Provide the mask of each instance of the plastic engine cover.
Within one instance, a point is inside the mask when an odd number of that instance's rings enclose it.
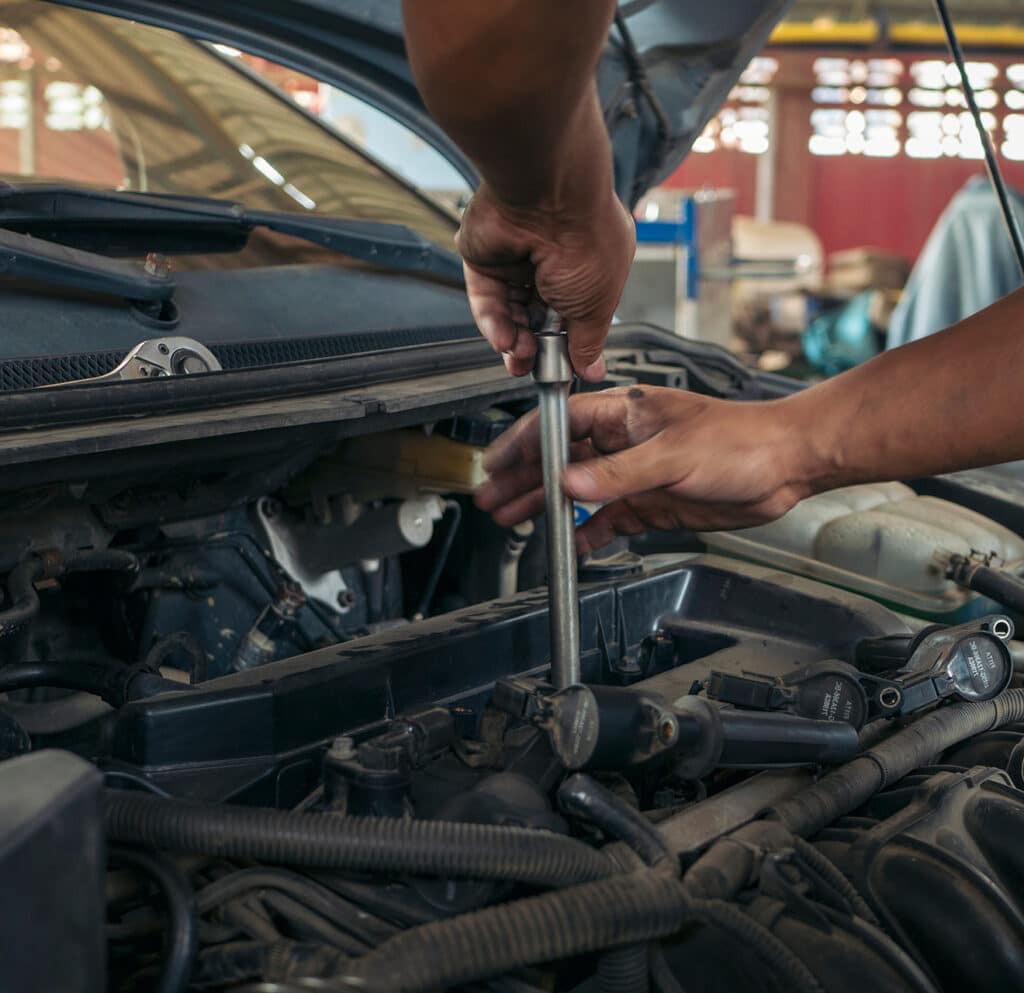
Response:
[[[747,559],[770,564],[858,592],[927,617],[950,619],[974,612],[966,609],[978,597],[947,580],[935,563],[936,551],[968,555],[973,551],[996,554],[1001,561],[1012,566],[1024,559],[1024,541],[1010,530],[973,511],[935,497],[920,496],[902,483],[884,483],[845,488],[806,499],[777,522],[733,533],[716,532],[702,536],[709,547]]]
[[[100,993],[105,990],[105,865],[100,804],[102,777],[96,768],[69,752],[39,751],[0,764],[0,874],[0,918],[4,923],[4,935],[0,945],[0,973],[5,991],[21,993]]]

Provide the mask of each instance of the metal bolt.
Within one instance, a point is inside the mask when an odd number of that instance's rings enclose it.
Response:
[[[348,589],[345,589],[338,592],[336,600],[337,599],[338,606],[344,609],[349,609],[354,606],[356,599],[354,592]]]
[[[170,264],[164,255],[156,252],[151,252],[147,254],[144,264],[144,269],[147,274],[160,278],[167,278],[170,273]]]

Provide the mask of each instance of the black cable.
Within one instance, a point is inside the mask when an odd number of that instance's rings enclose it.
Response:
[[[346,947],[350,954],[358,954],[378,944],[380,939],[368,931],[361,919],[371,916],[321,884],[300,875],[279,869],[249,868],[227,875],[206,886],[196,896],[200,914],[205,914],[220,904],[254,891],[279,891],[293,898],[334,926],[350,935],[354,944]]]
[[[794,835],[792,840],[795,851],[811,869],[815,872],[845,900],[854,914],[874,926],[880,926],[876,915],[861,894],[834,863],[820,850],[800,836]]]
[[[229,993],[317,993],[351,993],[351,987],[342,987],[324,980],[312,979],[306,979],[298,981],[281,982],[275,981],[269,981],[250,983],[237,987],[232,987]]]
[[[153,880],[162,892],[167,911],[168,931],[164,962],[159,981],[152,993],[185,993],[196,958],[198,947],[198,920],[193,891],[186,877],[168,857],[121,848],[113,848],[110,852],[111,861],[128,865]]]
[[[1018,218],[1013,209],[989,133],[985,127],[972,85],[968,78],[963,52],[945,0],[934,0],[935,8],[945,33],[950,53],[959,71],[965,96],[982,144],[988,174],[999,203],[1004,222],[1023,278],[1024,276],[1024,239]]]
[[[366,952],[366,946],[355,940],[302,902],[282,892],[268,890],[258,894],[258,901],[278,917],[283,918],[293,927],[305,932],[306,940],[322,942],[331,946],[348,955],[358,955]]]
[[[122,770],[101,768],[104,777],[108,782],[114,778],[140,787],[144,790],[165,799],[171,799],[173,795],[140,775]]]
[[[426,616],[440,580],[444,568],[447,562],[462,519],[462,507],[456,500],[445,500],[444,505],[446,514],[451,514],[448,528],[443,538],[414,615],[415,620]]]
[[[617,9],[615,15],[615,24],[620,36],[624,55],[628,64],[631,80],[641,92],[651,108],[656,121],[659,141],[663,143],[669,139],[671,128],[668,117],[652,88],[641,56],[626,22],[626,17],[621,9]]]
[[[35,617],[39,610],[40,602],[33,583],[45,577],[46,569],[42,560],[33,556],[19,563],[9,574],[7,582],[7,605],[0,612],[0,638],[19,629]]]
[[[136,667],[127,666],[117,662],[98,662],[91,659],[77,662],[52,661],[19,663],[0,666],[0,692],[41,687],[53,687],[82,691],[98,696],[113,707],[120,707],[129,700],[138,699],[164,692],[172,692],[192,689],[187,684],[177,683]]]

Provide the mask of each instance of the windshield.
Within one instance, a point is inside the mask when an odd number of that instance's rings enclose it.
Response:
[[[452,217],[369,157],[299,109],[288,98],[250,73],[243,65],[177,33],[111,17],[30,0],[26,2],[0,2],[0,178],[13,182],[60,182],[152,193],[208,196],[237,201],[250,208],[317,213],[404,224],[449,249],[456,224]]]

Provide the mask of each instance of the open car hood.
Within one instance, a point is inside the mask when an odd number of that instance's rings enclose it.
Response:
[[[750,58],[765,44],[772,29],[790,5],[791,0],[733,0],[712,5],[695,0],[620,0],[620,24],[613,29],[597,76],[615,153],[617,191],[631,207],[652,186],[674,170],[725,98]],[[345,88],[399,119],[442,152],[473,183],[473,167],[429,118],[416,90],[404,49],[400,0],[267,0],[256,4],[243,0],[72,0],[68,5],[124,16],[241,48]]]

